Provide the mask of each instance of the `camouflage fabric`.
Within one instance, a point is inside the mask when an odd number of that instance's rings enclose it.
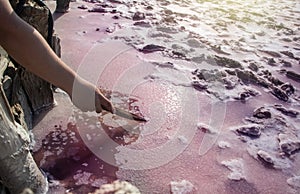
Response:
[[[46,5],[43,2],[39,0],[10,0],[10,2],[15,11],[21,18],[32,26],[39,31],[44,38],[51,44],[51,41],[53,33],[53,22],[52,15],[50,11]]]
[[[41,79],[33,74],[29,72],[17,63],[12,59],[13,64],[9,65],[11,66],[9,73],[5,71],[5,75],[9,76],[11,80],[13,80],[12,86],[5,90],[7,96],[13,112],[16,121],[26,128],[31,130],[33,121],[33,116],[38,114],[42,110],[52,106],[54,101],[52,87],[49,83]],[[56,38],[53,39],[53,22],[52,15],[49,9],[42,1],[38,0],[10,0],[11,5],[17,14],[25,21],[36,29],[47,41],[52,48],[56,51],[60,51],[59,45],[55,45],[53,43],[59,44],[59,40]],[[60,56],[60,52],[56,54]]]
[[[29,72],[19,65],[10,57],[6,53],[1,46],[0,48],[0,89],[5,91],[3,98],[8,100],[4,100],[0,99],[2,104],[6,104],[12,111],[5,111],[5,118],[11,118],[20,124],[24,129],[32,129],[33,115],[39,112],[41,109],[52,106],[54,101],[52,89],[50,84]],[[11,5],[19,16],[24,20],[35,28],[48,42],[52,47],[54,51],[60,52],[59,39],[57,37],[53,38],[53,22],[51,12],[43,2],[38,0],[10,0]],[[37,180],[43,177],[34,163],[32,157],[30,163],[31,161],[30,167],[35,167],[37,171],[34,177],[37,177]],[[11,193],[2,185],[2,181],[0,177],[0,194],[4,194]],[[17,164],[10,163],[9,165],[13,167],[15,171],[22,163],[18,160]],[[19,176],[15,181],[19,181],[20,185],[25,180],[21,180]],[[6,175],[1,169],[0,173],[1,177]],[[13,171],[10,178],[14,178],[16,174]],[[26,161],[29,161],[27,155],[32,156],[28,152],[26,156]],[[20,137],[16,135],[16,142]],[[3,167],[3,161],[1,160],[1,166]],[[10,128],[5,130],[12,131]],[[34,183],[39,183],[39,180]],[[2,129],[3,131],[3,126],[1,124]],[[56,53],[58,54],[60,57],[60,53]],[[11,112],[13,114],[7,114]]]

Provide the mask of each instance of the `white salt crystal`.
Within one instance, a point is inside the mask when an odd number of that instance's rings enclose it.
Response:
[[[82,163],[82,167],[83,166],[87,167],[88,165],[88,163]]]
[[[184,144],[187,144],[188,142],[187,138],[183,136],[178,136],[179,141]]]
[[[89,135],[91,134],[86,134],[87,140],[90,141],[92,140],[91,136]]]
[[[295,188],[300,188],[300,176],[296,176],[288,179],[287,180],[288,185],[289,185]]]
[[[186,180],[183,180],[179,182],[173,181],[172,180],[170,184],[171,186],[171,193],[174,194],[187,194],[193,191],[194,185],[190,182]]]
[[[204,129],[205,129],[207,133],[214,134],[218,133],[215,129],[210,126],[200,122],[198,124],[197,122],[197,127],[199,130]]]
[[[82,172],[84,173],[78,173],[73,176],[73,178],[76,182],[75,181],[75,185],[86,185],[90,184],[89,178],[91,177],[92,173],[86,172]]]
[[[231,170],[231,172],[228,176],[229,179],[232,180],[238,180],[245,179],[245,175],[244,168],[243,160],[240,158],[236,159],[233,159],[225,161],[222,161],[221,164],[225,166],[229,169]]]
[[[219,141],[218,144],[219,147],[223,149],[226,148],[230,148],[231,146],[229,142],[223,141]]]

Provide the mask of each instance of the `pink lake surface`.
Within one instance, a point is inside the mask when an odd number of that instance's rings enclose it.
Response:
[[[104,30],[108,27],[117,26],[109,14],[91,13],[76,8],[83,2],[71,3],[71,11],[55,20],[56,31],[61,39],[62,49],[62,59],[82,76],[104,88],[120,94],[112,96],[112,100],[116,105],[131,109],[136,106],[150,120],[144,124],[128,121],[124,124],[123,120],[117,121],[109,118],[100,125],[96,125],[99,120],[96,116],[88,116],[75,110],[64,93],[55,94],[58,105],[44,116],[36,126],[34,130],[36,137],[35,157],[39,165],[50,172],[59,183],[51,188],[50,193],[64,193],[68,190],[74,193],[84,193],[91,191],[105,183],[118,179],[129,181],[140,189],[142,193],[171,193],[171,181],[179,182],[183,180],[190,182],[194,186],[190,192],[186,187],[186,193],[299,193],[299,191],[289,186],[286,181],[292,174],[297,175],[300,169],[299,154],[295,156],[293,166],[286,170],[279,170],[267,168],[247,153],[247,146],[228,128],[242,124],[243,117],[252,115],[254,109],[260,104],[271,103],[274,99],[263,95],[245,103],[239,102],[232,102],[221,104],[215,102],[205,94],[196,92],[193,88],[185,84],[191,81],[189,71],[194,66],[184,61],[170,59],[157,54],[143,54],[118,41],[103,41],[111,35]],[[140,126],[141,130],[138,138],[128,145],[113,144],[104,138],[105,134],[100,131],[121,128],[129,129]],[[221,163],[233,160],[242,161],[242,168],[234,166],[244,178],[240,180],[231,180],[227,177],[234,172]],[[184,69],[179,70],[159,68],[149,63],[153,59],[180,64]],[[203,130],[196,127],[198,123],[215,126],[216,133]],[[65,144],[55,144],[54,137],[61,137],[62,132],[69,135]],[[125,99],[127,95],[138,101],[132,105]],[[110,147],[105,156],[96,149]],[[231,145],[227,148],[221,148],[220,142],[226,142]],[[116,162],[116,167],[105,160]],[[117,23],[127,22],[124,18]],[[54,2],[49,2],[49,6],[54,6]],[[81,115],[83,119],[73,119]],[[49,140],[50,144],[45,144],[45,140]]]

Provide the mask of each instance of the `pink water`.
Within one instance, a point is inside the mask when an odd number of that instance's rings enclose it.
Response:
[[[106,91],[113,91],[110,95],[113,103],[117,106],[144,114],[150,120],[146,123],[139,123],[122,119],[105,113],[100,117],[79,112],[71,104],[63,94],[56,94],[58,105],[44,117],[34,130],[36,137],[35,157],[39,165],[55,180],[59,181],[58,185],[52,184],[52,192],[63,193],[67,190],[76,193],[86,193],[95,189],[105,183],[118,179],[129,181],[140,189],[142,193],[170,193],[174,182],[188,181],[192,186],[191,191],[186,184],[182,186],[186,193],[299,193],[297,185],[289,186],[286,180],[300,174],[299,152],[289,158],[280,159],[280,155],[276,155],[278,161],[290,167],[277,169],[265,165],[251,154],[256,152],[252,145],[256,145],[259,149],[272,150],[277,153],[277,132],[269,133],[270,142],[248,139],[237,135],[232,129],[245,123],[245,118],[252,116],[254,109],[263,106],[271,106],[278,103],[299,110],[299,103],[296,99],[300,95],[297,89],[291,101],[286,103],[277,100],[267,89],[252,85],[248,86],[261,94],[244,102],[231,99],[248,85],[241,84],[233,90],[216,89],[210,90],[226,100],[221,101],[209,92],[195,90],[191,85],[193,78],[191,72],[197,68],[212,69],[216,67],[204,63],[198,64],[190,61],[171,58],[161,53],[144,54],[127,45],[121,40],[105,40],[114,36],[124,36],[135,41],[134,48],[143,47],[136,42],[141,41],[159,44],[171,45],[176,49],[185,44],[176,39],[187,41],[185,32],[175,34],[172,40],[163,42],[159,38],[153,39],[153,32],[136,30],[137,36],[132,35],[131,21],[123,18],[117,21],[111,19],[112,14],[91,13],[77,9],[78,4],[92,5],[83,1],[71,4],[71,12],[58,18],[56,22],[57,31],[62,39],[63,60],[84,77],[102,87]],[[216,27],[206,20],[206,28],[202,28],[200,40],[210,41],[198,51],[186,52],[187,56],[196,54],[202,49],[204,53],[214,53],[209,47],[218,43],[224,36],[230,40],[230,47],[224,47],[225,52],[231,52],[231,57],[241,62],[251,59],[265,67],[264,60],[271,56],[250,50],[261,46],[263,41],[260,36],[255,40],[250,39],[246,30],[242,36],[247,37],[248,45],[237,45],[236,39],[241,31],[234,26],[229,26],[223,37],[209,26],[214,26],[218,31],[221,25]],[[278,78],[299,88],[299,83],[277,73],[282,66],[266,67]],[[273,116],[285,117],[286,121],[299,137],[298,118],[294,119],[272,112]],[[291,50],[299,45],[295,42],[289,43],[279,42],[275,49],[283,48],[286,43]],[[272,30],[264,45],[274,45],[271,40],[274,34]],[[115,27],[116,31],[111,35],[104,30],[108,27]],[[195,20],[195,25],[190,25],[189,33],[195,31],[194,26],[202,21]],[[164,9],[176,10],[176,4]],[[292,60],[295,72],[300,68]],[[208,6],[203,8],[207,9],[215,3],[207,1]],[[206,17],[212,17],[214,12],[207,12],[202,14],[213,14]],[[145,40],[134,40],[149,35]],[[231,7],[229,1],[225,5]],[[161,33],[166,34],[166,28]],[[256,6],[251,4],[249,9]],[[294,23],[294,16],[290,23]],[[300,51],[292,50],[296,54]]]

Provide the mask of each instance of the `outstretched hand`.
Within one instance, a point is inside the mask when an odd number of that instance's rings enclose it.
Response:
[[[95,93],[95,98],[96,112],[99,113],[103,110],[109,111],[109,112],[113,113],[115,112],[114,108],[112,104],[102,93],[98,88],[96,88]]]
[[[74,81],[73,88],[71,94],[69,94],[72,100],[73,104],[83,111],[95,111],[99,113],[103,110],[110,111],[108,112],[114,113],[114,108],[112,104],[103,94],[96,86],[89,82],[77,76]]]

